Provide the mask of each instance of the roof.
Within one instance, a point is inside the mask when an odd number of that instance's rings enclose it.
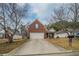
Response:
[[[54,32],[57,34],[67,33],[67,31],[56,31],[58,32]]]
[[[54,32],[56,31],[52,28],[48,31]]]
[[[52,28],[48,30],[46,31],[48,32],[54,32],[56,31]]]

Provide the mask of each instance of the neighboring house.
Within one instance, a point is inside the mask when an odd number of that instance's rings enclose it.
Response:
[[[68,36],[68,32],[64,31],[57,31],[59,32],[55,32],[54,36],[55,38],[62,37],[67,37]]]
[[[0,38],[3,38],[5,33],[4,29],[3,31],[2,29],[0,32]]]
[[[18,39],[22,38],[22,36],[19,30],[16,30],[16,33],[15,30],[16,29],[12,29],[9,27],[7,27],[7,30],[9,34],[14,34],[13,37],[13,39]],[[13,33],[15,32],[15,34]],[[7,37],[8,37],[8,36],[7,35]]]
[[[22,39],[22,36],[20,35],[16,35],[16,33],[13,37],[13,39]]]
[[[21,32],[17,30],[13,37],[13,39],[21,39],[22,37],[21,33],[19,33]]]
[[[37,19],[31,24],[30,24],[28,29],[29,33],[30,39],[44,39],[45,37],[45,33],[46,31],[44,25]]]
[[[46,38],[54,38],[54,36],[55,30],[52,28],[48,30],[46,30]]]
[[[74,35],[79,37],[79,29],[74,29],[76,30],[73,30]]]

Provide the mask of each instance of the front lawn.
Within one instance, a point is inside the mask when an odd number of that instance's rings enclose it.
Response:
[[[68,38],[58,38],[54,39],[48,39],[49,42],[55,45],[57,45],[69,50],[72,49],[70,50],[78,51],[79,49],[79,40],[76,39],[75,41],[75,39],[73,40],[72,47],[69,47]]]
[[[12,43],[6,43],[8,42],[4,43],[0,43],[0,54],[8,53],[9,52],[19,46],[25,42],[27,41],[25,40],[17,40],[19,41],[15,41]]]
[[[0,44],[3,43],[8,42],[8,39],[0,39]]]

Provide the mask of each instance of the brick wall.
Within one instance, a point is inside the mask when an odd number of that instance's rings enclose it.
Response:
[[[45,29],[43,24],[41,24],[41,22],[37,20],[35,20],[29,27],[29,29],[28,27],[29,32],[45,32]],[[39,28],[37,29],[35,28],[35,24],[38,24]]]

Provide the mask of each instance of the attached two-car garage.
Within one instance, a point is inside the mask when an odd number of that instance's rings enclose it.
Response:
[[[30,33],[30,39],[44,39],[44,33],[39,32],[41,33],[35,32],[37,33],[33,32],[35,33]]]
[[[29,36],[30,39],[44,39],[44,34],[46,30],[43,24],[37,19],[32,23],[30,24],[28,28]]]

